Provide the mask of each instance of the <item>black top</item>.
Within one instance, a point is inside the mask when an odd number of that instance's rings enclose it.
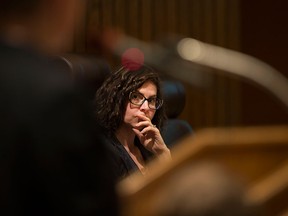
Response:
[[[139,171],[138,167],[124,147],[114,135],[108,136],[109,135],[106,136],[107,140],[106,140],[108,148],[110,151],[110,157],[113,165],[114,171],[114,173],[119,180],[123,179],[129,175],[134,172]],[[153,154],[147,150],[145,148],[140,142],[138,138],[135,138],[135,144],[139,149],[141,153],[143,158],[146,163],[153,158]]]
[[[88,100],[75,89],[68,73],[58,70],[57,65],[52,65],[49,58],[25,47],[14,47],[7,45],[0,41],[0,177],[0,215],[116,215],[116,198],[114,190],[114,181],[111,175],[111,165],[108,161],[107,152],[92,117],[92,110]]]

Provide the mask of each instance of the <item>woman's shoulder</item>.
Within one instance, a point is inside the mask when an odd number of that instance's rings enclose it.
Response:
[[[115,138],[106,134],[104,137],[104,140],[108,154],[108,157],[112,165],[112,170],[115,176],[118,180],[123,178],[128,175],[128,170],[125,162],[125,158],[123,156],[124,152],[121,149],[121,147]]]

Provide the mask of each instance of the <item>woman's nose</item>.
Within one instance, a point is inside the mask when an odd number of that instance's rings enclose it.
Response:
[[[142,104],[140,108],[141,110],[145,110],[149,109],[148,102],[146,99],[143,104]]]

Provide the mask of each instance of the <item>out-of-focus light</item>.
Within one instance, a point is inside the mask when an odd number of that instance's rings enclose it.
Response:
[[[141,67],[143,66],[144,62],[144,54],[140,49],[136,48],[129,48],[122,54],[121,59],[122,65],[129,70],[133,71],[137,70]]]
[[[189,38],[185,38],[180,41],[179,42],[177,46],[177,50],[180,56],[184,59],[190,61],[196,61],[200,60],[203,56],[204,49],[203,48],[204,45],[199,41],[194,39]]]

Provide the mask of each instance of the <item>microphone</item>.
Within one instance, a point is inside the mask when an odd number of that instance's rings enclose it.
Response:
[[[261,86],[268,90],[281,101],[288,107],[288,79],[284,75],[268,64],[252,56],[239,52],[210,44],[206,43],[190,38],[185,38],[176,43],[177,51],[180,57],[184,60],[204,66],[214,68],[227,73],[228,74],[239,77],[252,82]]]
[[[183,38],[170,42],[168,46],[165,46],[158,43],[148,43],[129,36],[121,35],[114,44],[112,50],[116,55],[121,56],[124,51],[132,47],[140,49],[143,53],[145,57],[145,62],[159,70],[166,75],[170,76],[182,81],[187,82],[192,85],[198,87],[208,86],[211,82],[211,76],[207,76],[208,73],[219,73],[240,78],[258,85],[269,91],[271,93],[277,98],[288,108],[288,79],[273,67],[258,59],[249,55],[243,53],[207,43],[191,38]]]
[[[132,48],[136,48],[143,52],[146,64],[155,68],[165,75],[170,76],[179,80],[185,81],[195,86],[200,87],[204,87],[210,85],[211,79],[207,74],[203,73],[204,68],[196,64],[192,64],[185,62],[178,56],[173,49],[154,43],[148,43],[126,35],[117,36],[119,37],[114,38],[113,45],[109,47],[113,54],[121,58],[123,54],[127,50]],[[133,61],[133,56],[131,56],[131,61]]]

